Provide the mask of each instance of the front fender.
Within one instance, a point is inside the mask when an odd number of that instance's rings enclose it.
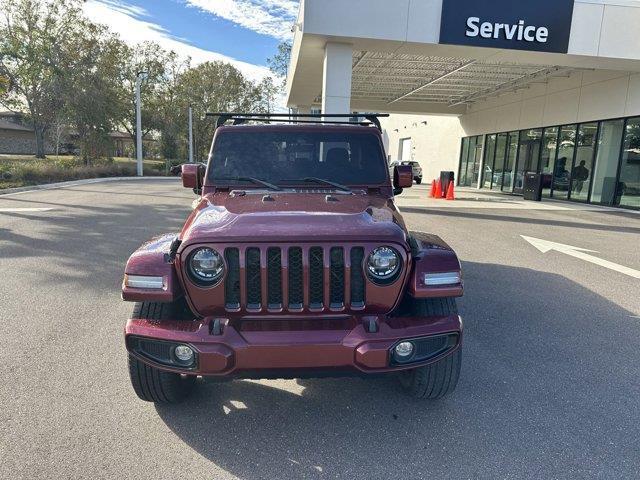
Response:
[[[174,262],[170,254],[171,245],[178,235],[174,233],[156,237],[143,245],[135,252],[131,256],[126,264],[125,275],[132,276],[150,276],[163,278],[163,289],[145,289],[128,287],[123,280],[122,291],[122,297],[124,301],[141,302],[155,302],[168,303],[176,301],[184,295],[183,289],[176,272]]]
[[[413,259],[413,268],[409,279],[408,290],[409,294],[415,298],[426,298],[459,297],[463,295],[463,287],[461,267],[458,257],[451,247],[444,242],[439,236],[417,232],[411,232],[410,237]],[[425,285],[425,274],[447,273],[456,272],[460,273],[460,283],[456,284],[434,287]]]

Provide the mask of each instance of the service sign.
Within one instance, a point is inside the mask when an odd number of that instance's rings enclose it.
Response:
[[[547,52],[567,53],[575,0],[443,0],[443,7],[440,38],[440,44],[449,44]]]

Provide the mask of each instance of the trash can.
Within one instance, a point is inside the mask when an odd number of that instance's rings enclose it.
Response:
[[[534,172],[526,172],[524,176],[523,195],[525,200],[536,201],[542,201],[542,175],[538,173]]]
[[[440,178],[440,180],[442,188],[442,196],[445,197],[447,193],[449,187],[449,183],[455,182],[454,181],[455,177],[454,176],[454,172],[452,171],[441,171]]]

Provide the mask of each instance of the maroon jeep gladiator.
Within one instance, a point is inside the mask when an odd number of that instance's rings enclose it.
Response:
[[[461,366],[462,324],[454,300],[463,294],[460,262],[452,249],[436,235],[409,231],[393,199],[412,184],[412,166],[397,165],[390,178],[377,114],[353,122],[349,115],[299,116],[291,119],[244,114],[216,114],[218,119],[208,164],[186,164],[181,167],[182,183],[200,196],[180,233],[155,238],[133,253],[126,266],[122,294],[124,301],[136,302],[125,331],[131,382],[138,397],[149,402],[177,402],[188,396],[198,377],[245,378],[296,378],[329,376],[394,374],[406,391],[415,397],[435,399],[455,390]]]

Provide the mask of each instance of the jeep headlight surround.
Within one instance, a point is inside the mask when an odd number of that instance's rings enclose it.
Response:
[[[369,255],[366,262],[366,269],[368,277],[376,284],[391,284],[397,279],[401,272],[402,268],[402,258],[400,254],[395,248],[388,246],[381,246],[373,250]]]
[[[202,247],[193,251],[189,256],[187,260],[187,270],[190,278],[199,286],[210,287],[216,285],[223,278],[225,270],[225,266],[223,257],[220,253],[213,249],[208,247]]]

